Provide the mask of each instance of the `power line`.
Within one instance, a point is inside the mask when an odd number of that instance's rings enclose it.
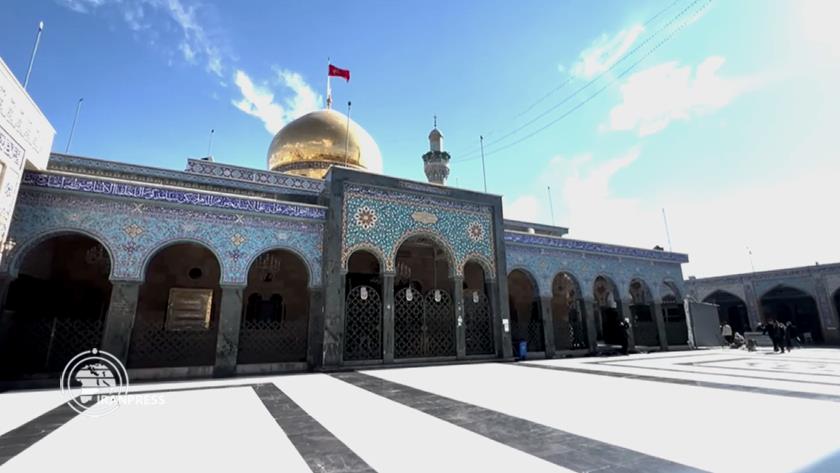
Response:
[[[526,115],[538,105],[543,102],[552,95],[566,86],[575,78],[570,74],[564,81],[547,92],[523,110],[513,117],[514,121],[522,116]],[[642,23],[642,27],[647,27],[664,13],[683,0],[673,0],[672,2]],[[474,154],[480,150],[478,146],[469,147],[469,151],[453,154],[456,156],[468,156]],[[483,136],[492,136],[499,129],[494,129],[487,133],[484,133]]]
[[[639,64],[651,55],[672,38],[687,25],[698,15],[710,5],[713,0],[705,0],[703,6],[695,12],[693,16],[684,22],[672,32],[664,38],[638,60],[625,69],[611,81],[597,90],[591,95],[555,119],[521,138],[510,143],[485,152],[485,156],[489,156],[497,152],[507,149],[520,143],[532,137],[550,127],[568,116],[592,100],[613,84],[626,75],[631,71]],[[476,157],[472,157],[464,159],[452,161],[457,162],[473,161]],[[692,5],[696,3],[701,0],[695,0]]]
[[[579,94],[594,84],[628,58],[633,55],[661,33],[671,27],[673,23],[680,19],[684,14],[701,0],[694,0],[673,17],[662,27],[639,44],[629,51],[624,54],[606,69],[564,98],[558,103],[552,106],[532,119],[521,125],[499,138],[486,144],[491,146],[500,142],[528,127],[564,105]],[[453,160],[453,162],[461,162],[471,160],[474,153],[473,151]],[[642,57],[643,59],[647,57],[661,45],[660,43]],[[687,23],[686,21],[674,31],[680,31]],[[662,14],[665,10],[658,12],[654,18]],[[672,33],[666,37],[669,38],[674,34]],[[639,63],[638,61],[632,65],[634,66]],[[705,8],[707,4],[697,12]]]

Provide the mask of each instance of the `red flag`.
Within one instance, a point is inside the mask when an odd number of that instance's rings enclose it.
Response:
[[[341,77],[345,79],[348,83],[350,79],[350,71],[345,69],[338,68],[330,64],[328,72],[328,76]]]

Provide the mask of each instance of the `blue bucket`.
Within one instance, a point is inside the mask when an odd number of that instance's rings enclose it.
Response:
[[[518,355],[520,359],[526,359],[527,357],[527,341],[524,341],[524,340],[519,342],[518,347]]]

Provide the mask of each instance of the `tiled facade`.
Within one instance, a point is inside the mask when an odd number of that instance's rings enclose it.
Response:
[[[779,287],[787,287],[799,290],[813,299],[819,314],[820,323],[826,342],[836,344],[840,343],[840,307],[835,302],[835,295],[840,294],[840,263],[783,269],[705,278],[689,278],[686,282],[687,296],[701,302],[716,291],[723,291],[737,297],[745,304],[751,325],[755,326],[764,321],[761,312],[761,298],[770,291]]]
[[[472,259],[483,265],[486,274],[495,274],[493,232],[491,208],[423,194],[352,185],[346,185],[342,229],[342,265],[345,269],[349,256],[358,249],[367,249],[376,253],[385,264],[386,271],[393,273],[397,249],[407,238],[422,235],[435,239],[448,253],[454,275],[462,275],[464,263]]]
[[[595,278],[605,276],[615,284],[622,299],[629,299],[630,280],[639,279],[646,283],[655,299],[659,300],[663,294],[670,292],[666,282],[684,294],[680,262],[687,262],[687,257],[683,254],[652,251],[559,238],[538,237],[507,232],[505,236],[508,272],[518,268],[526,271],[535,279],[541,296],[551,296],[552,281],[557,274],[563,272],[570,274],[578,283],[584,297],[592,298]]]

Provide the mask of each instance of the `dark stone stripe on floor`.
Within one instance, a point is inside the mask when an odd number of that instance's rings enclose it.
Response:
[[[643,472],[699,472],[700,470],[556,429],[540,424],[438,395],[362,373],[354,372],[332,373],[333,377],[388,399],[420,411],[506,445],[560,466],[579,472],[620,473]]]
[[[64,402],[57,407],[0,436],[0,466],[5,463],[77,416],[77,412]]]
[[[259,384],[252,386],[256,394],[312,470],[317,473],[348,473],[371,472],[375,471],[348,447],[306,412],[276,386],[272,384]]]
[[[840,402],[840,396],[760,387],[739,385],[705,381],[673,378],[665,378],[656,376],[625,373],[573,367],[525,363],[514,363],[517,366],[578,373],[648,381],[683,385],[733,391],[738,391],[787,397],[815,400],[821,400],[835,402]],[[650,369],[655,370],[658,368],[639,368],[635,369]]]
[[[830,383],[806,380],[796,380],[785,378],[772,378],[740,374],[724,373],[711,373],[687,369],[680,369],[660,367],[655,367],[624,364],[617,362],[613,362],[608,364],[604,363],[596,363],[603,364],[613,367],[636,369],[653,370],[663,372],[673,372],[689,374],[713,376],[724,377],[728,377],[740,379],[752,379],[764,381],[782,381],[788,383],[811,385],[819,385],[840,387],[840,383]],[[777,372],[777,374],[790,374],[783,372]],[[708,365],[701,368],[710,368]]]

